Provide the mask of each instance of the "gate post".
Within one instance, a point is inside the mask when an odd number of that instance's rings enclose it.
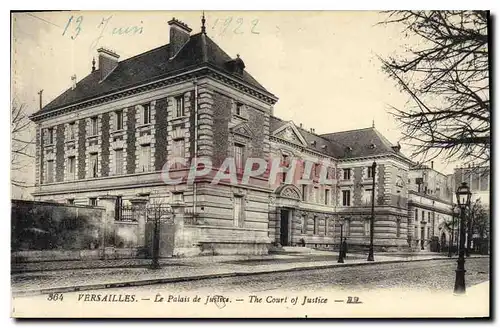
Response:
[[[133,208],[133,215],[135,215],[137,219],[138,225],[137,239],[137,243],[139,247],[145,247],[146,245],[145,233],[146,229],[146,205],[148,202],[148,198],[141,198],[140,197],[136,198],[130,199],[130,203],[132,204]]]
[[[104,207],[105,211],[102,228],[103,231],[102,234],[103,237],[101,241],[102,249],[102,259],[113,257],[114,253],[115,233],[114,225],[115,221],[115,214],[116,196],[109,195],[105,195],[98,197],[99,206]]]
[[[182,201],[174,201],[171,205],[174,223],[174,230],[175,228],[174,237],[174,254],[176,248],[183,247],[184,245],[184,215],[185,203]]]

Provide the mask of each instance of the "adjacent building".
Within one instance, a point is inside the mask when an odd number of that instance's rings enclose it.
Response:
[[[376,249],[406,249],[439,234],[441,221],[450,215],[451,202],[448,180],[436,171],[417,167],[373,127],[320,135],[274,116],[272,107],[279,99],[249,74],[242,58],[230,56],[208,37],[203,24],[200,33],[191,34],[192,29],[174,18],[170,22],[170,43],[122,61],[114,51],[98,48],[98,67],[94,63],[90,73],[31,117],[36,124],[36,184],[35,199],[99,206],[101,199],[114,199],[118,207],[140,197],[151,203],[169,204],[174,201],[185,204],[182,243],[173,253],[189,255],[211,248],[216,253],[266,253],[271,245],[330,248],[339,243],[340,226],[351,247],[365,247],[369,244],[372,192],[375,196],[374,242]],[[210,182],[227,157],[234,158],[237,168],[241,170],[250,158],[259,158],[271,162],[277,158],[285,172],[294,163],[300,163],[291,179],[282,171],[273,182],[268,170],[246,182],[219,181],[216,185]],[[207,176],[173,185],[164,183],[164,165],[182,157],[187,162],[194,158],[208,158],[215,166]],[[172,178],[185,176],[189,168],[179,162],[168,171]],[[305,163],[311,163],[310,184],[299,184],[297,179],[304,175]],[[320,182],[321,167],[326,167],[329,184]]]
[[[452,175],[445,175],[437,171],[433,167],[433,161],[430,166],[422,164],[415,163],[410,167],[408,183],[409,183],[409,200],[408,204],[409,216],[409,233],[408,237],[409,243],[413,249],[428,250],[438,251],[433,247],[437,247],[437,241],[441,247],[448,247],[452,232],[450,225],[455,208],[453,205],[454,192]],[[433,238],[436,242],[432,244]]]

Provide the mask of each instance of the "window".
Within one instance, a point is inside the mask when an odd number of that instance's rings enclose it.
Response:
[[[243,112],[243,106],[245,106],[241,103],[237,103],[236,106],[236,115],[241,116],[242,116]]]
[[[243,197],[239,196],[235,196],[234,199],[233,209],[234,211],[233,215],[234,219],[234,225],[240,227],[244,226],[243,225],[242,218],[242,213]]]
[[[69,180],[71,180],[75,179],[76,165],[76,158],[73,156],[67,158],[68,161],[67,176]]]
[[[143,123],[144,125],[152,123],[151,122],[151,111],[150,104],[145,104],[141,107],[143,107],[143,114],[142,112],[143,119]]]
[[[97,198],[89,198],[89,205],[92,206],[98,206],[98,203]]]
[[[302,228],[301,233],[303,234],[307,234],[308,220],[308,219],[306,215],[303,215],[302,218]]]
[[[369,236],[370,234],[371,222],[371,218],[368,218],[364,220],[364,234],[365,236]]]
[[[317,179],[320,177],[321,168],[321,164],[319,163],[315,163],[314,166],[314,178]]]
[[[142,172],[149,172],[151,168],[151,149],[150,145],[142,145],[141,148],[140,152],[139,167],[139,171]]]
[[[243,162],[244,146],[240,144],[234,144],[234,157],[236,168],[239,171],[243,169]]]
[[[185,140],[183,139],[178,139],[173,141],[173,157],[176,158],[184,159],[185,157]],[[175,162],[174,167],[179,168],[183,165],[180,163],[176,163]]]
[[[47,129],[48,139],[48,144],[51,145],[54,143],[54,128],[49,128]]]
[[[47,161],[47,182],[50,183],[54,181],[54,160],[51,160]]]
[[[307,185],[302,185],[302,199],[303,201],[307,201]]]
[[[89,176],[92,177],[97,177],[98,175],[98,154],[96,153],[92,153],[91,155],[90,153],[89,170]]]
[[[369,178],[373,178],[374,174],[374,171],[372,166],[368,166],[370,167],[367,167],[367,177]]]
[[[398,218],[396,222],[396,237],[400,237],[400,231],[401,219]]]
[[[343,200],[342,201],[342,205],[345,206],[350,206],[350,190],[343,190],[342,193]]]
[[[313,191],[314,201],[315,203],[319,203],[319,189],[318,187],[314,187]]]
[[[334,169],[332,168],[327,168],[326,173],[326,177],[327,179],[331,179],[334,175]]]
[[[76,127],[76,123],[74,122],[70,123],[69,122],[68,129],[68,140],[74,140],[75,138]]]
[[[325,236],[328,236],[329,232],[329,226],[330,220],[329,218],[325,218]]]
[[[284,154],[282,156],[282,167],[288,168],[287,167],[289,166],[288,155]],[[282,173],[282,182],[285,183],[286,181],[287,173],[286,171]]]
[[[418,220],[418,209],[415,209],[415,222],[419,221]]]
[[[428,212],[428,221],[426,222],[431,222],[431,212]]]
[[[115,202],[115,220],[121,220],[123,217],[123,200],[122,196],[117,196]]]
[[[178,139],[173,141],[173,155],[174,157],[183,158],[185,157],[185,140],[183,139]]]
[[[346,180],[350,180],[351,176],[351,169],[343,169],[343,179]]]
[[[181,96],[175,97],[175,116],[173,117],[181,117],[185,115],[184,109],[185,107],[184,98],[181,94]]]
[[[116,131],[121,130],[123,130],[123,110],[119,110],[115,112],[115,129]]]
[[[74,199],[67,199],[67,204],[70,205],[74,205]]]
[[[371,205],[372,195],[372,193],[373,189],[369,188],[371,189],[364,189],[363,194],[363,204],[367,205]]]
[[[95,136],[98,135],[98,117],[92,117],[91,120],[91,129],[90,134],[91,136]]]
[[[123,168],[124,164],[123,157],[123,149],[119,149],[115,150],[115,174],[123,174]]]
[[[427,239],[430,239],[431,237],[431,229],[429,226],[427,229]]]
[[[422,221],[425,221],[425,214],[424,210],[422,210],[422,214],[421,217]]]
[[[330,191],[329,189],[325,189],[324,192],[324,196],[325,200],[324,198],[325,205],[329,205],[330,201]]]
[[[313,234],[316,235],[318,234],[319,228],[318,230],[319,226],[319,221],[317,216],[314,216],[314,229]]]

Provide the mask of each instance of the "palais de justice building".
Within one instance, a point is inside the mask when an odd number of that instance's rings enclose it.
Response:
[[[272,107],[279,99],[248,73],[242,58],[230,56],[208,37],[203,26],[200,33],[191,34],[192,30],[183,22],[173,19],[168,22],[171,40],[165,45],[121,61],[115,52],[102,48],[98,49],[98,67],[93,64],[89,74],[33,115],[32,119],[36,124],[36,184],[35,199],[98,206],[102,197],[114,197],[119,205],[137,197],[168,204],[174,200],[185,202],[184,244],[176,249],[175,254],[198,254],[203,245],[209,245],[219,253],[266,253],[270,245],[322,247],[331,247],[339,242],[341,222],[350,247],[365,247],[369,243],[371,208],[372,180],[375,174],[375,211],[374,242],[376,249],[395,249],[420,248],[420,240],[426,243],[439,230],[427,228],[437,217],[423,214],[419,201],[408,201],[414,196],[430,196],[414,188],[413,163],[373,127],[320,135],[274,116]],[[162,181],[161,171],[164,164],[175,157],[182,157],[188,160],[194,157],[209,158],[216,168],[228,157],[234,157],[239,166],[248,158],[280,159],[284,167],[294,159],[316,162],[323,159],[328,165],[328,175],[334,182],[325,186],[319,183],[318,172],[314,170],[311,185],[286,184],[285,174],[275,181],[269,181],[267,170],[261,177],[253,178],[246,184],[222,182],[213,186],[210,177],[197,179],[194,184],[167,185]],[[450,214],[451,201],[446,194],[443,201],[446,206],[438,211],[438,217]],[[187,169],[180,165],[171,172],[172,176],[180,175]],[[426,211],[435,211],[432,203],[424,206]],[[370,168],[375,160],[377,166],[374,172]],[[432,200],[442,195],[432,194]]]

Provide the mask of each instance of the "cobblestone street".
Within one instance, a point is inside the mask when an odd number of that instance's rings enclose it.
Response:
[[[321,291],[330,290],[369,290],[383,288],[413,289],[423,291],[452,291],[454,286],[456,261],[422,261],[418,262],[410,262],[360,266],[288,272],[263,274],[241,277],[235,277],[185,282],[118,289],[110,289],[106,292],[123,292],[132,293],[136,291],[152,291],[184,292],[193,290],[211,292],[255,292],[275,290],[281,292]],[[466,263],[466,285],[469,287],[489,280],[489,258],[479,258],[477,259],[468,259]]]
[[[445,259],[434,261],[419,261],[396,263],[379,263],[374,265],[349,266],[319,269],[301,270],[289,272],[274,272],[232,277],[207,279],[121,288],[107,288],[106,292],[123,292],[132,293],[138,291],[145,291],[150,292],[159,290],[176,292],[192,290],[218,292],[236,291],[255,292],[268,290],[291,291],[313,290],[318,291],[332,289],[339,290],[346,289],[367,290],[385,288],[395,288],[431,291],[442,291],[453,290],[455,275],[456,261]],[[197,270],[187,263],[183,265],[178,265],[158,271],[145,268],[97,269],[78,270],[78,275],[82,281],[91,281],[97,278],[112,275],[114,270],[115,277],[143,277],[158,278],[179,272],[183,272],[187,277],[191,271],[200,271],[201,265],[205,266],[209,263],[199,263]],[[40,284],[45,284],[44,279],[51,279],[47,286],[62,286],[72,284],[71,276],[76,274],[69,270],[57,273],[58,278],[54,278],[54,272],[39,272],[13,276],[12,280],[17,290]],[[466,285],[471,286],[489,280],[489,258],[471,258],[466,260]],[[217,263],[218,269],[212,268],[213,263],[203,270],[218,273],[230,268],[227,263]],[[251,259],[246,265],[240,264],[240,268],[244,267],[251,272],[257,272],[262,266],[257,267]],[[274,259],[273,264],[269,263],[266,267],[276,267],[280,260]],[[361,258],[358,262],[366,262]]]

